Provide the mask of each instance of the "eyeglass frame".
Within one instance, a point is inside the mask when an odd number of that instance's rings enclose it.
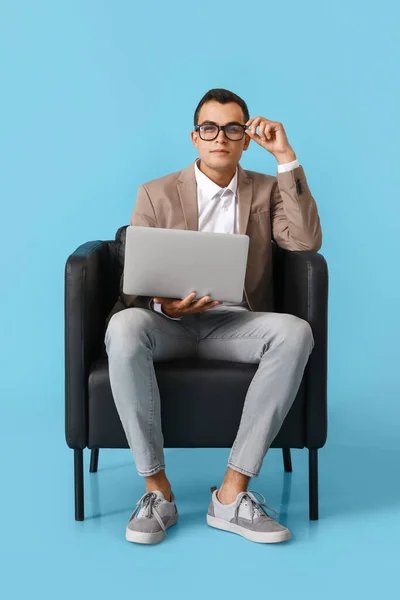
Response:
[[[195,130],[203,141],[212,141],[218,138],[220,131],[222,130],[226,138],[231,141],[241,141],[245,135],[245,130],[251,128],[251,127],[234,121],[222,126],[210,121],[207,121],[203,123],[196,126]],[[243,130],[243,134],[241,138],[236,140],[233,140],[227,136],[225,129],[226,128],[231,125],[235,125],[240,126]],[[212,126],[217,127],[217,133],[214,138],[206,139],[202,138],[200,132],[200,127],[208,124]]]

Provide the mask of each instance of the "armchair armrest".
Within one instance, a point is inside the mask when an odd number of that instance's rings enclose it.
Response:
[[[87,388],[89,368],[93,360],[99,356],[103,342],[104,330],[104,314],[106,307],[108,294],[107,289],[107,281],[110,277],[109,241],[91,241],[80,246],[67,259],[65,267],[65,296],[64,300],[65,320],[65,428],[66,442],[70,448],[79,449],[85,448],[87,444]]]
[[[316,251],[290,251],[277,247],[274,268],[276,273],[275,282],[275,311],[292,314],[306,320],[312,328],[315,344],[306,368],[305,377],[307,403],[306,414],[306,437],[308,449],[321,448],[325,444],[327,435],[327,353],[328,331],[328,268],[325,258]]]

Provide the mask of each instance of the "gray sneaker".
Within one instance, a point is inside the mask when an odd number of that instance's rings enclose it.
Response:
[[[161,491],[156,490],[152,492],[147,492],[141,497],[137,503],[134,511],[129,519],[126,531],[126,539],[131,542],[146,544],[154,544],[160,542],[167,536],[166,529],[175,524],[178,519],[178,513],[173,492],[171,490],[171,501],[167,501]]]
[[[260,493],[253,490],[249,490],[245,492],[240,492],[234,502],[227,505],[220,503],[217,497],[217,488],[214,486],[210,488],[212,496],[209,506],[207,516],[207,524],[213,527],[238,534],[252,541],[262,543],[272,543],[281,542],[291,539],[291,534],[289,530],[281,525],[266,513],[266,509],[271,510],[278,516],[276,512],[269,508],[265,503],[265,497]],[[259,494],[263,500],[261,503],[253,494]]]

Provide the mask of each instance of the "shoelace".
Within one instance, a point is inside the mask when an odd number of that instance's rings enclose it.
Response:
[[[138,501],[134,510],[129,520],[129,524],[131,521],[139,511],[141,503],[144,509],[144,516],[147,518],[154,516],[158,522],[164,533],[167,537],[166,528],[161,517],[156,509],[157,504],[159,504],[161,500],[154,492],[146,492]]]
[[[269,510],[276,514],[274,515],[278,518],[278,513],[273,509],[267,506],[265,497],[259,492],[254,490],[248,490],[248,491],[240,493],[235,511],[234,518],[237,524],[239,510],[243,500],[246,502],[246,498],[249,500],[253,508],[252,515],[252,523],[255,515],[260,517],[264,514],[267,518],[272,519],[266,511]],[[262,503],[257,499],[254,494],[258,494],[262,499]]]

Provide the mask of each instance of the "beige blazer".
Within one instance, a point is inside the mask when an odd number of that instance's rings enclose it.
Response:
[[[281,247],[290,250],[319,250],[322,242],[322,235],[317,206],[308,186],[303,168],[300,166],[289,172],[279,173],[274,176],[244,169],[238,164],[238,173],[239,233],[248,235],[250,239],[243,297],[252,311],[273,311],[272,268],[272,239]],[[185,169],[148,182],[139,187],[136,201],[130,221],[130,225],[192,230],[198,230],[197,187],[193,162]],[[114,313],[128,307],[139,307],[153,310],[154,304],[152,297],[132,295],[127,295],[122,292],[122,275],[120,285],[120,297],[109,316],[107,322]]]

